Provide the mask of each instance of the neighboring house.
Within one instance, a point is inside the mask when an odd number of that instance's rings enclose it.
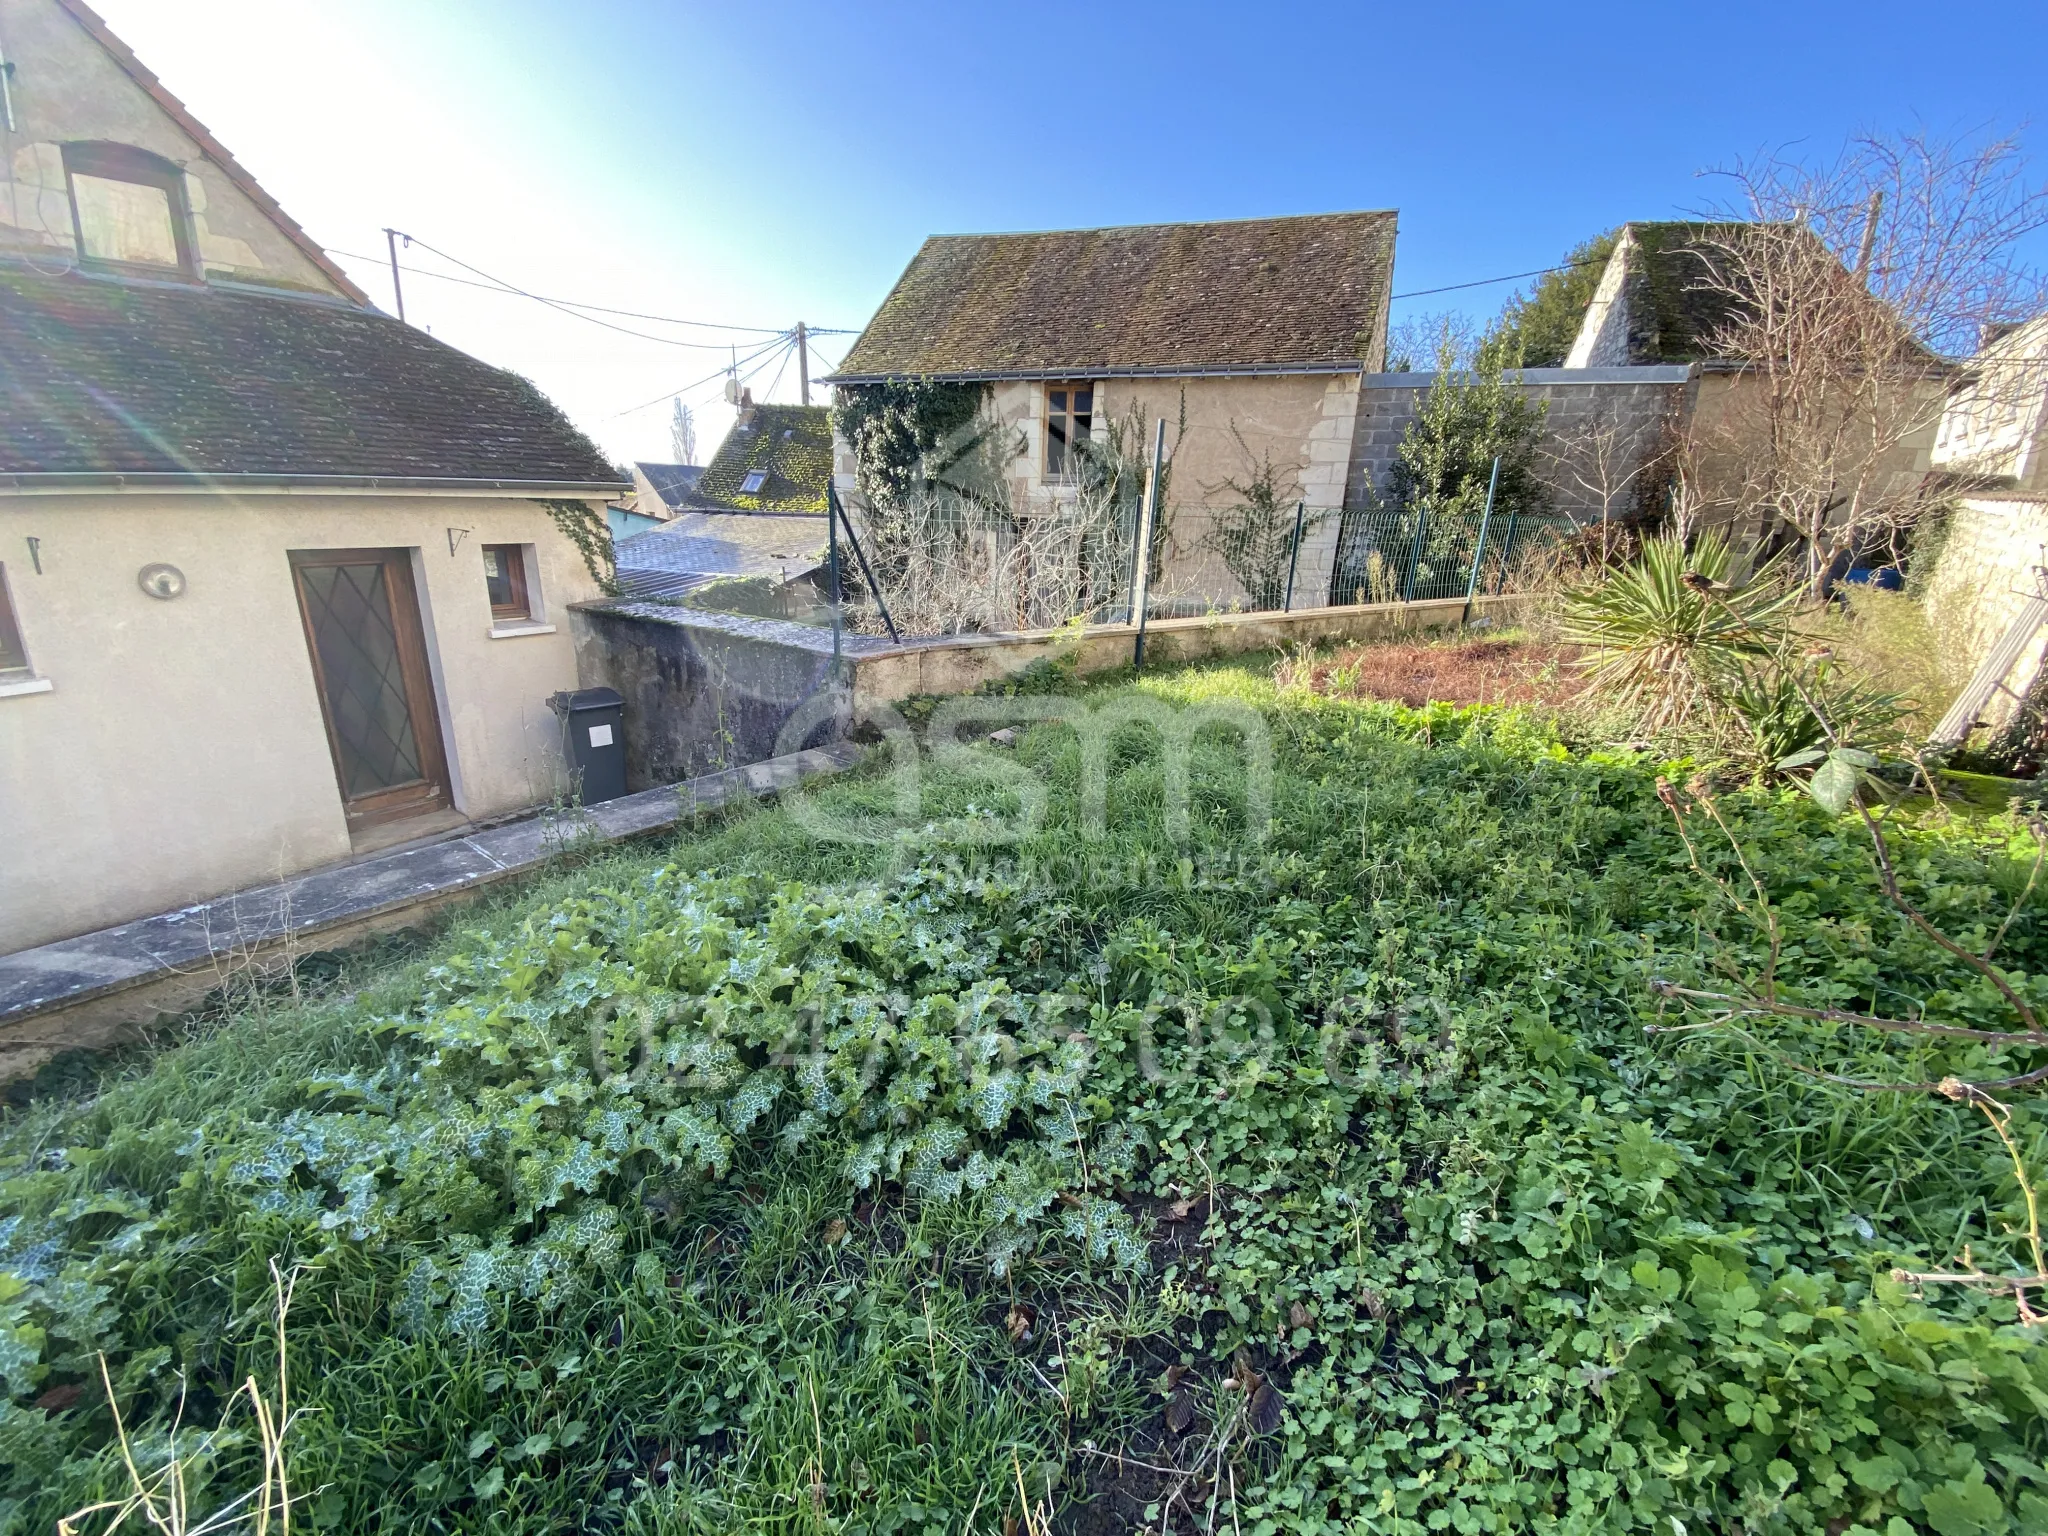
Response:
[[[988,414],[1013,433],[1016,450],[1004,469],[1017,505],[1073,494],[1077,441],[1101,438],[1111,421],[1166,418],[1176,452],[1172,495],[1177,507],[1198,509],[1229,504],[1266,455],[1280,468],[1287,501],[1303,500],[1312,515],[1344,507],[1363,377],[1383,367],[1397,219],[1391,210],[1055,232],[935,236],[925,242],[829,382],[844,387],[924,379],[986,385]],[[1175,545],[1173,584],[1227,598],[1236,584],[1193,539]],[[843,496],[854,490],[852,451],[841,442],[837,467]]]
[[[756,404],[743,393],[737,420],[697,480],[691,504],[695,510],[824,515],[826,509],[826,487],[833,469],[833,440],[829,408],[819,406]]]
[[[664,520],[684,511],[698,509],[694,497],[698,482],[704,471],[702,466],[646,462],[637,462],[633,465],[634,511],[657,520]]]
[[[2048,314],[1993,336],[1966,367],[1940,424],[1933,451],[1934,468],[1954,496],[1937,563],[1927,585],[1925,604],[1952,672],[1968,671],[1985,662],[2020,622],[2008,653],[1992,665],[1998,687],[1975,711],[1975,719],[1999,726],[2013,718],[2019,699],[2040,688],[2043,646],[2040,630],[2048,589]]]
[[[13,950],[186,903],[544,800],[560,786],[561,746],[547,696],[578,681],[564,610],[601,589],[556,518],[593,521],[624,487],[595,448],[534,387],[382,314],[80,0],[1,0],[14,195],[0,200],[0,804],[7,808],[0,950]]]
[[[1727,291],[1714,285],[1716,242],[1736,237],[1740,224],[1641,221],[1624,224],[1564,364],[1567,369],[1684,364],[1720,359],[1717,339],[1736,314]]]
[[[826,493],[832,462],[830,411],[823,407],[756,404],[743,394],[738,417],[707,467],[636,465],[656,487],[664,485],[674,517],[664,526],[620,543],[616,549],[619,583],[627,596],[674,598],[724,577],[762,577],[779,586],[808,575],[824,560]],[[651,473],[666,469],[688,469],[687,487],[679,476]]]
[[[1730,330],[1743,317],[1732,284],[1724,279],[1727,252],[1751,225],[1698,221],[1634,221],[1623,226],[1566,360],[1566,370],[1684,367],[1688,378],[1669,415],[1670,431],[1690,443],[1701,509],[1709,521],[1728,517],[1746,501],[1751,479],[1774,433],[1766,376],[1729,352]],[[1889,491],[1911,490],[1929,469],[1946,368],[1928,353],[1925,376],[1897,387],[1904,391],[1885,412],[1907,428],[1894,450],[1875,464]],[[1808,234],[1811,252],[1848,283],[1849,275]],[[1753,529],[1746,520],[1743,532],[1772,537],[1771,515],[1764,511]],[[1875,298],[1869,300],[1892,326],[1899,323]]]
[[[639,598],[676,598],[725,577],[759,577],[779,586],[815,573],[825,558],[826,520],[816,515],[685,513],[659,528],[636,536],[616,545],[617,575],[623,596]]]

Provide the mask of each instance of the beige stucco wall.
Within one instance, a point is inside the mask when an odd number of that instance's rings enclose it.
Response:
[[[0,953],[132,918],[349,856],[352,852],[288,562],[288,550],[345,547],[411,548],[457,808],[477,818],[545,801],[559,785],[560,742],[546,696],[578,683],[565,608],[599,595],[595,581],[540,507],[508,498],[212,495],[0,496],[0,560],[40,692],[0,682]],[[542,623],[535,631],[494,639],[479,550],[485,542],[534,545]],[[188,580],[184,596],[163,602],[139,590],[139,568],[157,560],[177,566]],[[39,540],[40,576],[29,557],[29,538]],[[449,529],[467,529],[450,553]]]
[[[209,277],[284,285],[338,294],[338,287],[274,223],[78,23],[52,0],[0,0],[0,48],[15,67],[9,86],[16,131],[0,135],[7,161],[0,174],[0,250],[69,262],[75,254],[75,240],[61,149],[65,142],[108,141],[147,150],[183,167],[198,257]]]

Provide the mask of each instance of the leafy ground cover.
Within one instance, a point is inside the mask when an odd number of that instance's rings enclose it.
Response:
[[[1076,736],[1056,723],[1025,728],[1014,752],[932,766],[917,820],[871,843],[822,840],[787,806],[579,868],[471,918],[421,954],[349,967],[295,1004],[271,999],[105,1083],[15,1108],[0,1129],[0,1524],[31,1532],[127,1486],[97,1356],[146,1470],[171,1454],[179,1415],[195,1508],[219,1506],[260,1480],[260,1444],[240,1421],[191,1454],[241,1381],[277,1388],[270,1264],[299,1271],[289,1322],[292,1484],[319,1529],[453,1531],[1606,1531],[1992,1532],[2048,1529],[2048,1361],[2009,1297],[1907,1292],[1891,1269],[2025,1263],[2025,1195],[1983,1118],[1925,1095],[1852,1095],[1787,1065],[1894,1079],[2033,1063],[1990,1042],[1774,1026],[1769,1038],[1644,1030],[1684,1022],[1648,983],[1720,986],[1763,965],[1762,939],[1691,870],[1642,757],[1571,749],[1539,713],[1335,699],[1252,666],[1216,666],[1086,691],[1114,719],[1107,812],[1090,836]],[[1790,788],[1723,799],[1781,913],[1780,987],[1812,1003],[1999,1027],[2001,1000],[1885,901],[1857,830]],[[1893,828],[1904,889],[1952,935],[1981,945],[2021,898],[2000,950],[2009,984],[2040,1007],[2048,941],[2020,827],[1932,813]],[[1142,705],[1250,704],[1273,735],[1271,826],[1253,818],[1235,729],[1195,735],[1184,830]],[[813,807],[874,826],[898,804],[877,773],[827,789]],[[1019,842],[992,835],[1045,785],[1043,821]],[[2012,1130],[2038,1168],[2041,1118],[2020,1100]]]

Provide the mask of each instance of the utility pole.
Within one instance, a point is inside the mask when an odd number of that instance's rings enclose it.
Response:
[[[1858,279],[1867,283],[1869,269],[1875,244],[1884,197],[1883,188],[1877,188],[1872,191],[1867,208],[1865,224],[1861,239],[1855,273]]]
[[[799,355],[800,383],[800,398],[803,405],[808,407],[811,403],[806,324],[800,320],[795,327],[796,344]]]
[[[402,324],[405,320],[405,312],[397,251],[398,232],[388,227],[385,230],[398,317]]]

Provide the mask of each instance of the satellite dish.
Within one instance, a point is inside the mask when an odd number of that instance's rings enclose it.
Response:
[[[728,375],[724,386],[723,395],[727,403],[737,405],[740,399],[740,385],[736,376]]]

